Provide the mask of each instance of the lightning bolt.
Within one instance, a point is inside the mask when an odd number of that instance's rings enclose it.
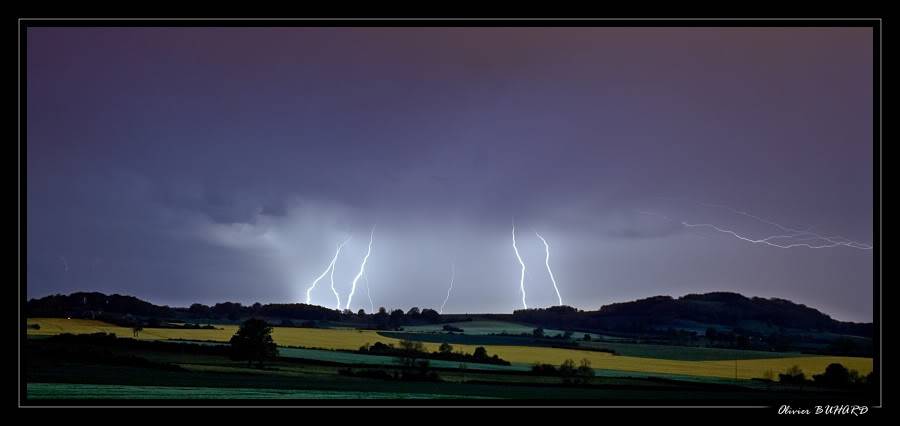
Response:
[[[559,290],[556,281],[549,263],[550,255],[550,250],[549,245],[546,241],[540,234],[535,231],[535,233],[538,237],[543,243],[545,247],[545,252],[546,254],[545,259],[545,263],[555,291],[557,295],[558,299],[559,306],[562,306],[563,304]]]
[[[356,289],[357,281],[362,277],[365,272],[365,267],[369,257],[371,253],[375,227],[374,225],[370,234],[370,238],[367,252],[361,264],[360,269],[358,273],[355,277],[352,282],[351,290],[346,303],[345,309],[349,309],[349,307]]]
[[[451,275],[449,287],[447,293],[438,313],[442,315],[444,307],[448,300],[453,287],[453,284],[455,276],[455,263],[451,263]]]
[[[322,279],[328,274],[331,269],[332,273],[332,289],[334,289],[333,282],[333,268],[335,264],[342,247],[349,241],[351,237],[349,237],[337,246],[337,250],[333,258],[326,269],[321,275],[316,278],[307,290],[306,295],[306,304],[311,304],[311,292],[316,286],[318,282]],[[335,292],[336,296],[337,294],[336,290]]]
[[[374,304],[372,299],[371,296],[369,288],[369,282],[368,277],[366,272],[364,275],[365,282],[366,284],[366,288],[368,299],[370,303],[370,312],[374,314]]]
[[[336,261],[341,250],[344,244],[341,244],[338,248],[334,259],[332,262],[331,267],[330,280],[331,288],[336,298],[336,305],[335,309],[340,311],[340,297],[334,285],[334,276]]]
[[[527,309],[525,288],[524,283],[526,268],[524,263],[520,255],[516,245],[516,239],[515,226],[513,223],[512,230],[512,244],[516,257],[518,261],[521,266],[520,289],[522,294],[522,298],[523,308]]]
[[[747,212],[738,210],[726,205],[705,203],[699,203],[704,206],[725,209],[737,214],[751,218],[765,224],[776,227],[783,231],[793,233],[792,237],[803,236],[811,236],[803,241],[814,240],[819,240],[826,241],[829,243],[810,248],[823,248],[828,247],[845,246],[865,250],[872,250],[871,245],[855,241],[839,236],[826,236],[807,230],[801,230],[788,227],[782,225]],[[794,246],[805,246],[802,244]]]
[[[61,256],[60,259],[62,262],[64,267],[64,271],[67,272],[69,271],[69,266],[65,257]]]

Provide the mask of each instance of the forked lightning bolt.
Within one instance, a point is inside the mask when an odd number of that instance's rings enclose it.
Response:
[[[535,231],[535,233],[538,237],[543,243],[545,247],[545,254],[546,252],[545,260],[545,264],[547,268],[549,275],[558,299],[559,306],[562,306],[563,304],[559,290],[556,281],[549,263],[550,255],[550,250],[549,245],[546,241],[540,234]]]
[[[521,266],[520,288],[522,295],[522,302],[524,309],[528,309],[526,302],[526,294],[524,284],[526,269],[525,265],[520,255],[516,245],[516,239],[515,226],[513,223],[512,232],[512,244],[516,257],[518,261]]]
[[[334,266],[342,247],[349,241],[351,237],[348,237],[346,240],[338,245],[336,253],[324,272],[314,280],[306,292],[306,299],[305,303],[310,305],[311,301],[311,292],[316,286],[319,281],[325,277]],[[332,290],[333,288],[333,279],[332,282]]]
[[[451,264],[451,275],[449,287],[447,293],[438,313],[440,314],[444,313],[443,312],[444,307],[448,300],[450,296],[453,286],[455,275],[455,264]]]
[[[344,309],[349,309],[353,296],[355,292],[358,280],[362,277],[365,272],[365,267],[372,250],[372,246],[374,235],[375,228],[373,225],[370,235],[367,252],[361,264],[360,269],[358,273],[354,278],[352,282],[351,289]]]

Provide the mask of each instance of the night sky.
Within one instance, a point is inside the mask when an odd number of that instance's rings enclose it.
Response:
[[[365,278],[375,307],[441,307],[455,265],[454,285],[445,313],[508,312],[522,307],[520,271],[510,238],[515,221],[517,246],[526,267],[525,285],[528,308],[557,305],[538,231],[551,246],[550,263],[564,303],[584,310],[643,297],[721,291],[791,299],[843,320],[872,321],[873,244],[873,68],[871,28],[32,28],[27,34],[27,297],[82,291],[128,294],[159,304],[186,306],[194,302],[303,303],[308,285],[328,267],[338,244],[351,235],[335,264],[334,277],[343,308],[376,223],[371,255],[349,308],[370,310]],[[328,275],[311,291],[311,303],[335,307]],[[747,241],[725,231],[756,240],[788,233],[776,245],[805,244],[788,248]]]

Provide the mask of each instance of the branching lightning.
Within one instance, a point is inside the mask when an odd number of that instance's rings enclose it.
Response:
[[[440,314],[444,313],[443,312],[444,307],[448,300],[450,296],[450,294],[452,290],[455,277],[455,263],[451,263],[451,276],[448,290],[444,300],[440,308],[439,313]]]
[[[311,301],[311,291],[315,288],[317,284],[330,270],[334,262],[334,258],[328,265],[321,275],[316,278],[308,288],[306,292],[306,299],[305,303],[310,305]]]
[[[518,261],[521,266],[520,288],[522,295],[522,301],[524,309],[528,309],[526,302],[526,294],[524,284],[526,269],[525,265],[520,255],[516,245],[516,239],[515,226],[513,223],[512,232],[512,244],[516,257]]]
[[[344,244],[341,244],[338,248],[334,259],[332,262],[331,267],[330,280],[331,288],[336,298],[336,305],[335,309],[340,311],[340,297],[334,285],[334,276],[336,261]]]
[[[374,235],[375,226],[373,226],[370,235],[370,239],[368,245],[368,249],[366,254],[361,264],[360,269],[358,273],[354,278],[352,282],[351,290],[348,297],[345,307],[345,309],[349,309],[349,307],[352,301],[352,298],[355,292],[358,280],[362,277],[365,272],[365,267],[372,250],[372,246]]]
[[[535,231],[535,233],[538,237],[543,243],[545,247],[545,254],[546,252],[545,260],[545,264],[547,268],[550,278],[557,295],[558,299],[559,306],[562,306],[563,304],[559,290],[556,281],[549,263],[550,255],[550,250],[549,245],[545,239],[541,235]]]
[[[333,272],[334,266],[342,248],[350,239],[352,237],[348,237],[348,238],[338,245],[336,252],[333,258],[326,269],[321,275],[316,278],[307,290],[306,295],[306,304],[311,304],[311,292],[316,286],[318,282],[322,279],[331,271],[331,286],[339,302],[339,296],[334,288],[333,279]]]
[[[813,232],[809,229],[805,230],[801,230],[787,227],[744,211],[741,211],[725,205],[717,204],[701,203],[701,205],[718,208],[722,208],[743,216],[751,218],[765,224],[776,227],[781,230],[793,234],[788,236],[781,236],[769,237],[769,239],[776,238],[783,238],[805,236],[809,236],[802,241],[813,241],[820,240],[828,243],[815,246],[807,244],[795,244],[790,246],[806,246],[812,248],[821,248],[843,246],[864,250],[872,250],[871,245],[855,241],[839,236],[827,236]]]
[[[784,249],[798,247],[805,247],[814,249],[829,248],[841,246],[846,246],[861,249],[866,249],[856,246],[851,246],[847,244],[838,242],[834,242],[827,244],[794,243],[783,243],[773,242],[773,240],[796,237],[799,234],[770,236],[762,239],[754,239],[741,235],[734,231],[726,229],[710,224],[692,224],[685,222],[681,222],[684,227],[704,227],[728,234],[745,241],[756,244],[763,244]],[[823,240],[825,239],[816,237],[812,240]]]
[[[788,232],[787,234],[773,235],[762,238],[752,238],[729,229],[725,229],[716,225],[705,223],[696,224],[685,222],[680,222],[681,226],[692,228],[708,228],[723,233],[731,235],[741,240],[755,244],[761,244],[786,249],[800,247],[815,249],[831,248],[843,246],[863,250],[871,250],[873,246],[854,241],[838,236],[824,236],[811,231],[791,228],[764,219],[726,206],[713,204],[702,204],[708,206],[724,208],[741,215],[752,218],[761,222],[778,228],[783,231]],[[670,221],[674,221],[661,214],[639,210],[638,213],[658,216]],[[820,241],[821,243],[810,243]]]

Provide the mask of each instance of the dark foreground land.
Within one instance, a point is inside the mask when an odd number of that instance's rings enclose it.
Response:
[[[559,377],[538,375],[527,371],[497,371],[465,368],[428,368],[428,374],[404,374],[402,367],[361,363],[351,364],[309,359],[280,357],[261,368],[251,368],[244,362],[230,360],[224,347],[218,347],[169,342],[164,343],[136,342],[130,339],[117,339],[111,344],[98,345],[91,341],[75,342],[71,339],[43,338],[27,340],[25,350],[26,402],[32,404],[70,404],[104,402],[133,404],[137,400],[152,404],[186,401],[191,404],[229,400],[264,400],[269,399],[307,401],[374,399],[428,399],[427,404],[463,399],[467,405],[507,405],[518,400],[530,400],[530,406],[543,399],[549,404],[574,405],[776,405],[787,403],[866,403],[867,389],[840,390],[743,380],[733,383],[704,383],[652,378],[610,377],[589,377],[578,383],[564,383]]]

